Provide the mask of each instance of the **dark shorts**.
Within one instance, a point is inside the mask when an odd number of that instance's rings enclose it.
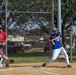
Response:
[[[0,45],[0,55],[4,55],[4,49],[3,45]]]

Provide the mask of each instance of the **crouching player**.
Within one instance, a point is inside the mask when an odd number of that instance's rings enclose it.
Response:
[[[10,60],[8,58],[4,53],[2,48],[0,48],[0,68],[4,67],[3,66],[3,62],[7,63],[6,64],[6,67],[9,67]]]
[[[8,59],[8,58],[4,53],[2,48],[0,48],[0,68],[4,67],[3,66],[3,62],[7,63],[6,64],[6,67],[9,67],[9,63],[14,63],[14,60],[12,59]]]
[[[9,64],[7,64],[7,63],[11,62],[7,59],[9,58],[4,54],[4,48],[5,42],[7,38],[7,36],[5,32],[3,30],[2,26],[0,26],[0,65],[2,65],[2,59],[6,61],[6,65],[7,66],[9,66]],[[12,61],[13,63],[13,60]]]

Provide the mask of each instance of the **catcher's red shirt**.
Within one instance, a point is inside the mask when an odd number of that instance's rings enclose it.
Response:
[[[0,34],[0,43],[2,43],[6,40],[7,36],[5,32],[3,31],[1,31]]]

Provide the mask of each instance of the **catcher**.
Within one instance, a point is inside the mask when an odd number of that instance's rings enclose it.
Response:
[[[9,63],[14,63],[14,60],[12,59],[8,59],[8,58],[4,53],[2,48],[0,48],[0,68],[4,67],[3,66],[3,62],[7,63],[6,64],[6,67],[9,67]]]
[[[5,42],[7,38],[7,37],[6,33],[2,30],[2,26],[0,26],[0,65],[2,65],[2,59],[5,60],[6,64],[6,67],[9,67],[9,63],[12,62],[13,64],[14,60],[9,60],[8,58],[4,53],[4,48]]]

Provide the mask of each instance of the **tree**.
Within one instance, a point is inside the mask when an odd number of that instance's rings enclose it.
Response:
[[[51,11],[51,7],[50,0],[42,0],[44,1],[40,0],[8,0],[8,11],[15,11],[12,13],[13,12],[8,12],[8,29],[15,30],[13,31],[17,31],[22,30],[20,31],[25,32],[27,30],[27,26],[29,26],[31,28],[36,25],[38,25],[40,30],[41,28],[42,30],[42,31],[49,34],[50,27],[48,26],[51,24],[50,19],[51,19],[50,14],[32,14],[28,13],[30,14],[26,14],[14,13],[17,11],[27,11],[32,12],[36,11],[37,13],[37,11],[42,12],[46,12],[44,11],[49,12]],[[62,0],[62,30],[63,28],[62,32],[64,33],[64,28],[68,28],[70,26],[75,22],[76,16],[76,10],[75,12],[76,6],[76,1],[74,0],[71,1],[73,2],[69,2],[72,0]],[[3,11],[0,15],[0,23],[4,28],[5,26],[4,27],[5,22],[4,24],[5,16]],[[54,24],[57,25],[57,5],[55,1],[55,7],[54,5],[55,13]],[[3,1],[1,0],[0,3],[0,10],[4,10],[4,4],[3,2],[4,0]],[[68,26],[65,25],[68,24]]]
[[[75,12],[76,6],[76,0],[62,0],[62,8],[61,6],[62,11],[61,9],[62,15],[61,13],[62,17],[62,30],[63,42],[64,45],[65,36],[65,31],[66,33],[65,29],[66,31],[72,24],[73,26],[73,24],[76,20],[76,10]],[[57,26],[57,12],[56,14],[57,10],[55,10],[55,21],[56,19],[55,23]]]
[[[50,11],[46,8],[50,6],[50,4],[49,1],[45,0],[46,1],[42,1],[38,0],[39,1],[33,0],[28,1],[30,0],[13,0],[11,1],[9,0],[9,10],[22,11],[30,11],[28,12],[41,11],[39,12],[43,11],[41,12],[46,11]],[[39,28],[43,27],[43,23],[46,22],[47,17],[48,18],[45,14],[45,18],[44,16],[43,18],[44,14],[25,14],[13,13],[14,15],[14,17],[17,23],[16,22],[15,26],[19,26],[20,24],[20,29],[23,28],[27,29],[26,28],[26,26],[32,22],[31,26],[32,24],[31,28],[32,27],[36,24],[37,24],[41,27]],[[45,5],[48,3],[49,5]],[[15,1],[15,5],[14,3]],[[12,8],[11,6],[12,4]],[[18,19],[17,17],[18,15]],[[17,29],[16,28],[16,30],[17,30]]]
[[[50,18],[48,13],[47,15],[45,14],[32,14],[28,13],[30,14],[25,14],[15,13],[17,11],[25,11],[29,12],[27,11],[32,12],[36,11],[37,13],[37,11],[42,12],[46,11],[46,12],[50,10],[46,8],[50,8],[50,2],[46,0],[42,1],[38,0],[39,1],[33,0],[28,1],[30,0],[10,0],[12,1],[9,0],[8,3],[8,11],[11,11],[9,10],[14,11],[16,11],[12,13],[13,12],[8,13],[8,28],[11,28],[12,27],[15,32],[15,30],[18,31],[19,29],[25,31],[27,27],[27,26],[31,24],[30,28],[31,27],[32,27],[36,24],[38,24],[41,29],[47,33],[50,31],[46,31],[48,30],[45,28],[49,28],[49,24],[48,23]]]

